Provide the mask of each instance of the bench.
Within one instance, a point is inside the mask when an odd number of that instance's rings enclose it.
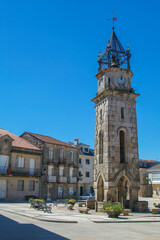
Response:
[[[88,214],[88,211],[91,209],[87,208],[80,207],[79,209],[79,213],[83,213]]]
[[[59,199],[61,200],[53,201],[53,206],[56,206],[56,208],[58,204],[64,204],[62,205],[66,206],[68,202],[67,200]]]
[[[34,200],[33,200],[29,203],[31,204],[30,207],[31,208],[38,209],[38,202]]]
[[[86,207],[86,202],[79,202],[78,205],[78,207]]]
[[[124,209],[123,212],[124,216],[130,215],[128,214],[131,213],[131,210],[129,209]]]
[[[160,214],[160,208],[153,208],[152,210],[152,214]]]
[[[31,203],[30,208],[33,208],[37,210],[41,210],[45,212],[51,213],[52,208],[52,204],[47,205],[45,202],[38,201],[32,200]]]
[[[39,202],[38,206],[39,204],[38,209],[39,210],[41,210],[48,213],[51,213],[52,208],[52,204],[48,204],[48,205],[44,202]]]

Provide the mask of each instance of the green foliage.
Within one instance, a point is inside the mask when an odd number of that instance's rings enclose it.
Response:
[[[104,203],[103,209],[105,210],[117,212],[122,212],[124,210],[124,206],[121,204],[116,204],[106,203],[105,205]]]
[[[45,201],[44,199],[40,199],[36,198],[38,199],[30,198],[29,200],[30,204],[32,201],[42,202],[46,202]]]
[[[74,199],[69,199],[68,203],[75,203],[77,201]]]
[[[160,209],[160,203],[157,204],[157,203],[152,204],[156,207],[159,207]]]

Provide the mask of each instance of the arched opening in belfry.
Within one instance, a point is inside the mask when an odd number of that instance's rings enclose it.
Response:
[[[99,164],[102,164],[103,162],[103,133],[104,132],[100,131],[99,136]]]
[[[120,148],[120,163],[125,163],[125,132],[121,130],[119,134]]]
[[[129,186],[129,181],[126,176],[122,176],[119,180],[118,185],[118,202],[119,202],[125,206],[129,206],[128,205],[127,201],[130,200],[129,189],[130,189]]]
[[[97,196],[97,200],[99,201],[103,201],[104,199],[104,184],[102,176],[100,176],[98,182]]]

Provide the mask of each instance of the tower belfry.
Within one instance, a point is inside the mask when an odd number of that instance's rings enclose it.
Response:
[[[131,56],[129,46],[125,51],[122,45],[116,35],[114,29],[113,30],[110,39],[105,50],[103,54],[99,54],[99,57],[97,61],[99,64],[99,66],[98,71],[99,71],[104,68],[117,67],[126,67],[129,71],[130,69],[130,58]]]
[[[130,60],[131,54],[128,46],[126,50],[125,50],[115,33],[114,28],[113,29],[112,34],[105,50],[103,54],[99,54],[97,61],[99,65],[98,72],[96,76],[98,83],[98,91],[96,95],[92,100],[95,104],[95,149],[94,172],[94,184],[95,196],[97,201],[105,201],[121,202],[127,207],[133,208],[134,204],[138,199],[139,183],[139,170],[138,149],[137,130],[136,107],[136,98],[140,95],[135,93],[131,85],[131,79],[133,75],[132,71],[130,69]]]

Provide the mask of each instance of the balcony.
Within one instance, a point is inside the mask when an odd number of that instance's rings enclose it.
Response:
[[[77,177],[69,177],[69,183],[77,183]]]
[[[74,166],[74,161],[71,161],[67,164],[70,166]]]
[[[7,172],[8,168],[9,167],[4,166],[2,167],[1,165],[0,170],[0,174],[6,174],[14,176],[14,175],[18,175],[33,176],[41,176],[42,171],[40,170],[42,169],[30,168],[25,168],[11,167],[10,172],[10,173]]]
[[[56,176],[48,176],[47,179],[48,183],[55,183],[56,181]]]
[[[67,183],[67,177],[61,176],[59,176],[58,181],[60,183]]]
[[[66,164],[66,158],[59,158],[59,164]]]
[[[52,159],[47,159],[46,163],[47,161],[47,164],[51,164],[55,163],[55,161],[52,157]]]

